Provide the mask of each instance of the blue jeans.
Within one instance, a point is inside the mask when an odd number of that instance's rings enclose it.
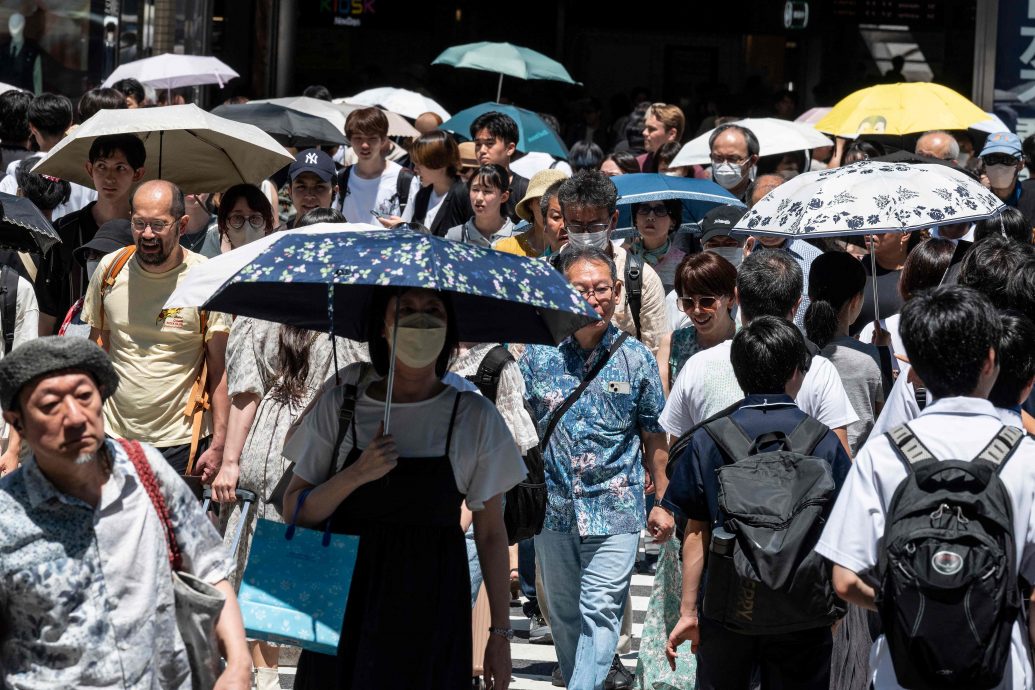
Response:
[[[569,690],[598,690],[604,683],[615,653],[638,544],[639,533],[582,537],[577,534],[560,533],[544,529],[535,539],[536,555],[539,560],[551,617],[551,627],[560,668]]]

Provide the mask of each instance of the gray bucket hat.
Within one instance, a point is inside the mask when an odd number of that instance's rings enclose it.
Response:
[[[99,386],[102,399],[106,400],[117,389],[119,378],[106,352],[90,340],[71,336],[46,336],[25,343],[14,349],[0,361],[0,405],[5,410],[13,410],[22,389],[28,384],[46,375],[73,370],[80,370],[91,374]]]

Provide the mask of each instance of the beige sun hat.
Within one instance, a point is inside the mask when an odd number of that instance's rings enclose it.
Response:
[[[547,189],[556,182],[568,179],[569,175],[558,169],[545,169],[535,174],[530,180],[525,195],[516,206],[515,211],[519,217],[529,222],[533,222],[533,216],[531,205],[543,196]]]

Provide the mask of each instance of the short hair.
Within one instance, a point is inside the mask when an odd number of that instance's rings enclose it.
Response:
[[[113,88],[97,88],[85,92],[78,101],[77,108],[80,123],[84,122],[101,110],[108,109],[114,110],[119,109],[126,109],[125,95]]]
[[[158,183],[166,185],[170,191],[171,199],[169,210],[171,216],[178,219],[185,215],[186,211],[184,194],[180,188],[175,184],[167,180],[151,180],[150,183]],[[131,214],[134,210],[134,202],[136,193],[139,193],[140,187],[130,196],[130,202]]]
[[[949,142],[949,158],[954,160],[959,157],[960,149],[959,144],[953,135],[943,130],[931,130],[924,132],[918,139],[914,151],[919,154],[920,143],[925,137],[937,135],[941,135],[948,138]]]
[[[659,168],[663,164],[669,167],[682,148],[682,144],[677,141],[672,141],[664,144],[656,151],[654,158],[656,164]]]
[[[1002,319],[990,300],[978,290],[960,285],[934,287],[916,294],[902,308],[899,330],[910,363],[931,393],[938,398],[973,395],[990,349],[997,349],[1001,343]]]
[[[1020,210],[1006,205],[997,216],[977,221],[975,229],[975,242],[980,242],[989,236],[1000,236],[1012,239],[1022,244],[1032,244],[1032,225]]]
[[[73,123],[73,113],[72,102],[66,96],[45,92],[34,97],[28,108],[28,121],[35,129],[45,136],[53,138],[63,136]]]
[[[138,81],[131,78],[127,78],[116,82],[111,86],[125,96],[123,97],[132,97],[139,104],[145,100],[146,94],[143,85]]]
[[[247,183],[243,183],[232,186],[221,195],[217,212],[218,226],[221,232],[228,227],[228,218],[233,208],[239,200],[244,199],[250,208],[261,214],[267,226],[272,229],[275,225],[273,209],[267,196],[255,185]]]
[[[557,180],[546,188],[539,200],[539,208],[544,219],[545,219],[549,210],[550,201],[556,197],[564,180]]]
[[[379,136],[383,138],[387,138],[389,126],[387,117],[381,109],[374,107],[358,108],[349,113],[346,119],[345,130],[346,136],[350,138],[355,134],[367,136]]]
[[[1012,408],[1021,402],[1020,397],[1024,389],[1035,375],[1035,351],[1031,348],[1035,340],[1035,324],[1027,317],[1013,310],[1001,313],[1002,333],[996,356],[1000,366],[999,374],[988,398],[997,408]]]
[[[876,158],[885,155],[884,147],[878,142],[874,142],[863,140],[855,140],[846,147],[842,156],[842,160],[847,162],[849,157],[859,156],[859,160]]]
[[[628,151],[615,151],[605,158],[605,160],[609,159],[613,161],[618,168],[625,174],[641,173],[640,165],[635,155]]]
[[[133,134],[116,134],[97,137],[91,144],[88,155],[89,162],[94,164],[99,158],[111,156],[116,152],[121,151],[132,168],[137,170],[144,166],[146,159],[146,150],[143,141]]]
[[[0,142],[7,144],[26,141],[30,136],[28,117],[29,106],[33,99],[32,95],[27,92],[18,90],[12,90],[0,94]]]
[[[684,113],[678,106],[659,102],[650,104],[648,113],[662,123],[666,130],[671,129],[676,129],[676,141],[681,139],[684,132],[686,120]]]
[[[772,316],[761,316],[744,325],[734,337],[730,348],[730,359],[738,384],[746,394],[765,394],[784,393],[787,383],[797,371],[806,372],[810,364],[810,357],[805,341],[799,330],[784,318]]]
[[[804,316],[804,324],[808,338],[819,347],[823,348],[835,337],[838,327],[838,318],[842,310],[851,300],[864,291],[866,283],[866,273],[861,261],[846,252],[835,251],[822,254],[814,259],[810,266],[808,281],[808,292],[810,304]]]
[[[423,288],[393,288],[380,286],[374,288],[367,324],[367,340],[371,362],[376,372],[382,376],[387,375],[391,361],[391,350],[388,340],[392,334],[382,335],[385,330],[385,317],[391,298],[403,296],[409,290]],[[438,377],[444,376],[455,353],[459,342],[455,313],[450,293],[437,290],[436,295],[443,302],[447,316],[447,329],[445,343],[435,365],[435,372]]]
[[[450,176],[456,176],[460,166],[460,155],[458,145],[452,136],[446,132],[439,130],[434,130],[418,137],[410,146],[409,153],[411,160],[420,166],[435,169],[446,169]]]
[[[760,316],[773,316],[786,319],[801,297],[803,289],[803,273],[801,268],[791,255],[784,250],[762,249],[756,248],[743,261],[738,269],[737,282],[737,293],[743,321],[749,321]]]
[[[602,264],[608,268],[612,283],[618,280],[617,268],[613,259],[604,251],[593,247],[575,247],[569,244],[559,255],[555,265],[557,270],[566,276],[571,267],[580,262],[586,262]]]
[[[484,164],[477,169],[469,179],[467,184],[469,191],[476,182],[493,187],[503,192],[509,191],[510,185],[507,170],[498,164]],[[501,216],[505,216],[507,212],[507,203],[501,203],[500,208],[500,212]]]
[[[617,190],[614,184],[608,176],[598,170],[581,170],[563,182],[558,192],[558,199],[563,211],[568,208],[585,208],[590,207],[605,208],[609,215],[614,213],[617,205]]]
[[[68,201],[71,193],[71,186],[68,181],[51,176],[31,172],[33,167],[41,160],[41,156],[35,154],[20,161],[16,169],[15,177],[18,188],[22,190],[22,195],[29,200],[42,211],[51,211],[59,205]]]
[[[768,184],[771,181],[779,180],[768,189],[767,194],[788,180],[776,172],[771,172],[760,175],[750,182],[746,190],[745,197],[749,202],[754,198],[756,190],[761,186]]]
[[[737,277],[737,269],[727,260],[715,252],[705,251],[686,255],[677,266],[674,279],[674,285],[677,296],[686,297],[693,295],[727,297],[733,298],[735,292]]]
[[[517,144],[519,139],[519,132],[517,124],[510,116],[498,111],[488,111],[478,116],[470,126],[470,135],[473,140],[478,132],[485,128],[495,138],[503,141],[508,144]]]
[[[332,101],[332,94],[326,86],[315,84],[306,87],[303,91],[302,95],[308,97],[326,101]]]
[[[666,199],[661,202],[665,207],[671,220],[671,224],[669,230],[670,235],[679,230],[683,220],[683,215],[684,209],[682,201],[678,199]],[[632,204],[630,211],[634,226],[636,226],[638,209],[646,202]]]
[[[749,156],[755,156],[759,154],[760,148],[759,142],[755,134],[749,129],[734,123],[728,123],[719,126],[714,129],[708,140],[709,152],[713,148],[715,140],[723,133],[730,130],[738,131],[742,134],[746,141]]]
[[[604,158],[603,150],[596,143],[579,141],[572,145],[569,151],[568,161],[574,173],[580,170],[598,170],[603,162]]]
[[[920,243],[908,254],[899,277],[898,291],[903,301],[908,301],[916,292],[934,287],[942,283],[949,268],[957,245],[949,239],[930,238]]]
[[[320,223],[345,223],[348,221],[341,212],[336,209],[320,207],[312,209],[299,218],[294,227],[299,228]]]
[[[1008,307],[1008,281],[1013,273],[1020,270],[1025,259],[1035,254],[1035,248],[1001,236],[993,236],[971,246],[961,264],[958,281],[960,285],[973,288],[981,292],[998,308]]]

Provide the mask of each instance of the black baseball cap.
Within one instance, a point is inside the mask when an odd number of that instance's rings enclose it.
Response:
[[[130,221],[126,219],[113,219],[102,224],[90,241],[75,249],[73,253],[75,258],[81,265],[85,265],[88,252],[95,251],[104,254],[108,254],[130,245],[134,244]]]
[[[747,209],[741,206],[723,205],[714,208],[707,212],[699,224],[702,234],[700,240],[702,244],[715,237],[724,236],[729,236],[731,231],[736,224],[746,213]]]
[[[309,172],[314,173],[324,182],[330,182],[336,174],[336,169],[333,159],[326,153],[317,147],[298,152],[295,157],[295,162],[289,167],[289,177],[293,182],[299,174]]]

